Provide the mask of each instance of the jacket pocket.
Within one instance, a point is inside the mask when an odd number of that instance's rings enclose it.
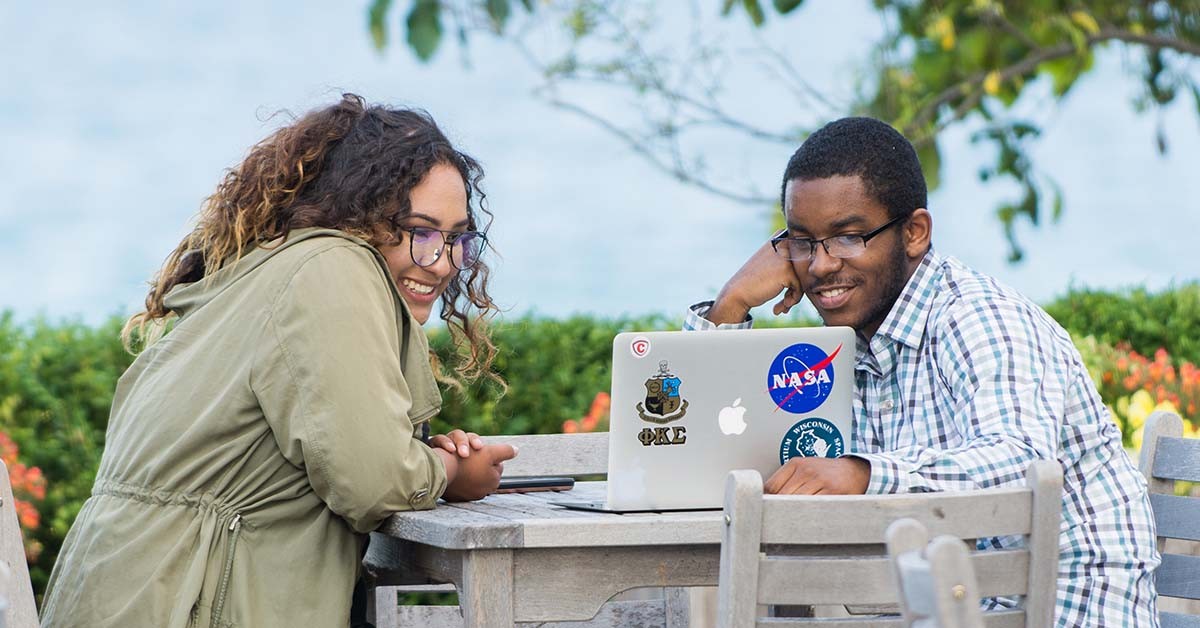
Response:
[[[223,616],[226,599],[228,594],[231,576],[238,538],[241,528],[242,521],[241,514],[235,514],[228,527],[230,533],[228,545],[226,549],[222,574],[212,608],[210,628],[224,628],[233,624],[223,621]]]

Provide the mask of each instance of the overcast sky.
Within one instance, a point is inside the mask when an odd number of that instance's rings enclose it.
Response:
[[[226,168],[236,164],[248,147],[280,124],[266,114],[284,108],[299,112],[333,101],[345,89],[377,102],[414,105],[428,109],[459,145],[485,163],[487,192],[496,220],[491,235],[501,254],[493,292],[511,314],[679,314],[690,302],[710,297],[766,235],[769,210],[725,201],[675,182],[650,168],[611,135],[530,95],[539,78],[509,46],[480,37],[470,43],[468,70],[452,41],[426,66],[398,45],[381,55],[372,50],[365,29],[365,4],[273,0],[246,2],[0,3],[0,233],[0,306],[25,319],[40,314],[95,322],[117,312],[131,313],[145,295],[145,282],[188,229],[189,222]],[[1018,267],[1005,263],[1006,246],[992,210],[1012,189],[979,184],[975,172],[989,160],[988,149],[970,145],[966,127],[943,137],[943,186],[930,198],[937,247],[1045,302],[1074,285],[1105,287],[1145,284],[1153,288],[1200,277],[1200,128],[1196,104],[1186,97],[1161,115],[1171,144],[1167,156],[1157,154],[1152,137],[1159,114],[1136,117],[1128,103],[1137,86],[1122,75],[1123,54],[1113,50],[1101,55],[1098,70],[1077,86],[1060,110],[1038,114],[1047,130],[1036,151],[1037,163],[1064,188],[1068,208],[1061,223],[1035,231],[1021,228],[1028,258]],[[778,42],[811,84],[846,94],[849,78],[881,30],[868,2],[808,2],[795,18],[777,19],[760,35]],[[707,161],[763,190],[774,190],[792,148],[712,142]],[[731,98],[745,115],[766,121],[811,121],[787,99],[759,95],[752,67],[731,84]],[[753,34],[744,19],[712,19],[732,47],[750,45]],[[625,101],[599,93],[590,104],[619,116]]]

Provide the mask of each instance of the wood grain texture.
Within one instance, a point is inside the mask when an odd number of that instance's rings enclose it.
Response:
[[[720,628],[749,628],[754,625],[759,603],[756,597],[760,584],[759,556],[762,543],[764,508],[762,477],[755,471],[741,470],[730,472],[726,481],[723,517],[724,530],[721,540],[717,623]]]
[[[594,617],[603,603],[619,592],[638,587],[678,587],[710,585],[716,581],[719,564],[718,550],[715,545],[705,550],[687,546],[537,549],[526,549],[514,552],[514,575],[516,584],[514,606],[517,622],[584,620]]]
[[[608,462],[608,432],[598,433],[554,434],[507,436],[492,436],[484,438],[487,443],[507,443],[519,448],[517,457],[504,463],[504,477],[560,476],[577,476],[607,474]]]
[[[1187,496],[1179,496],[1153,493],[1150,497],[1156,523],[1157,534],[1161,537],[1187,540],[1200,541],[1200,498]]]
[[[1026,485],[1032,491],[1031,510],[1031,526],[1026,546],[1029,550],[1028,579],[1024,608],[1028,625],[1049,627],[1053,625],[1056,605],[1061,515],[1063,499],[1063,470],[1057,460],[1042,460],[1032,463],[1027,472]],[[987,583],[987,577],[979,572],[980,583]]]
[[[1162,437],[1171,437],[1178,438],[1182,436],[1182,420],[1177,414],[1159,411],[1151,413],[1144,425],[1143,443],[1140,454],[1139,468],[1146,479],[1150,493],[1169,493],[1173,492],[1174,481],[1155,477],[1153,470],[1156,460],[1159,442]]]
[[[7,572],[3,582],[2,596],[9,603],[3,619],[8,623],[2,624],[7,628],[36,628],[39,623],[18,520],[7,466],[0,462],[0,560]]]
[[[513,600],[513,554],[511,550],[498,549],[494,550],[476,550],[462,553],[462,576],[459,589],[459,601],[465,628],[510,628],[514,623]]]
[[[1155,572],[1155,580],[1159,595],[1192,599],[1200,599],[1200,557],[1172,554],[1162,555],[1162,563]]]
[[[983,622],[980,607],[981,592],[977,582],[973,565],[965,544],[958,538],[947,536],[936,537],[927,547],[925,553],[929,564],[932,584],[931,589],[934,598],[935,616],[940,628],[983,628]]]
[[[885,556],[846,558],[765,558],[759,561],[759,580],[758,604],[802,604],[809,605],[854,603],[866,605],[895,604],[900,601],[889,559]],[[1022,594],[1027,590],[1029,555],[1026,550],[991,550],[970,554],[971,563],[981,584],[980,593],[982,597]]]
[[[737,609],[743,596],[751,596],[745,605],[888,605],[900,601],[895,572],[887,556],[878,550],[890,523],[904,517],[955,542],[966,553],[965,539],[1012,535],[1027,535],[1026,547],[973,553],[966,559],[977,579],[976,597],[1033,594],[1037,616],[1042,616],[1045,600],[1054,600],[1058,531],[1062,493],[1062,469],[1055,461],[1038,461],[1029,467],[1026,487],[959,492],[872,496],[762,496],[761,478],[731,474],[726,493],[726,514],[731,525],[722,542],[721,591],[723,606],[718,614],[719,626],[752,626],[729,609]],[[748,508],[761,503],[761,532],[753,545],[736,543],[745,532],[737,529],[740,508]],[[1024,621],[1024,610],[1015,615],[988,616],[986,624]],[[750,559],[758,561],[757,576],[742,574],[733,566]],[[773,555],[780,544],[792,546],[786,558]],[[1049,590],[1037,595],[1030,590],[1033,581]],[[959,610],[950,614],[967,622],[971,618]],[[760,617],[753,621],[759,625],[774,625]],[[1031,625],[1044,625],[1036,617]]]
[[[887,528],[886,535],[888,555],[890,559],[893,583],[899,593],[901,604],[901,612],[907,622],[911,624],[916,619],[930,616],[934,611],[928,562],[922,554],[928,542],[928,533],[924,526],[914,519],[904,518],[894,522]]]
[[[1030,490],[1026,488],[1005,488],[969,492],[879,495],[787,496],[768,495],[764,499],[764,519],[766,524],[762,534],[764,543],[820,544],[882,543],[891,522],[903,518],[913,519],[925,526],[931,535],[950,535],[962,538],[1028,534],[1030,530]]]
[[[1200,481],[1200,439],[1188,439],[1164,436],[1159,438],[1152,471],[1153,477],[1175,480],[1181,480],[1193,482]]]
[[[1160,613],[1160,628],[1200,628],[1200,615],[1192,615],[1176,613]]]

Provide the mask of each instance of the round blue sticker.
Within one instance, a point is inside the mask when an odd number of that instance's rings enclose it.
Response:
[[[785,464],[790,458],[809,457],[837,458],[845,452],[843,438],[837,427],[825,419],[813,417],[797,422],[785,434],[780,447],[780,465]]]
[[[800,343],[789,346],[779,353],[773,361],[767,375],[768,391],[778,408],[794,414],[803,414],[815,410],[827,399],[833,388],[834,378],[833,358],[842,350],[841,344],[829,355],[815,345]]]

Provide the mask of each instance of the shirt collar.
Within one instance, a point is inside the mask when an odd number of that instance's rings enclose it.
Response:
[[[920,347],[924,336],[929,307],[937,291],[937,285],[942,275],[942,264],[944,259],[931,247],[910,278],[872,340],[873,347],[876,340],[885,338],[914,349]]]

